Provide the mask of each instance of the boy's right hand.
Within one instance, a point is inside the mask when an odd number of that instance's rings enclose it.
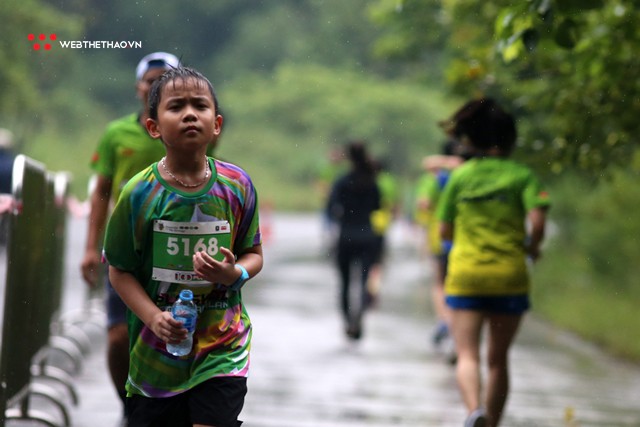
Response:
[[[186,339],[188,334],[187,330],[180,321],[174,319],[170,311],[159,311],[152,319],[150,323],[147,325],[157,337],[166,343],[177,344]]]

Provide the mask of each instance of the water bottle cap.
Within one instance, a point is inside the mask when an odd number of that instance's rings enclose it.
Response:
[[[185,289],[181,291],[179,296],[180,298],[181,299],[185,301],[191,301],[193,298],[193,293],[192,291],[188,289]]]

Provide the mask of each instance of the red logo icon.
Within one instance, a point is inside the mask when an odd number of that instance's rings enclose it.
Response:
[[[31,33],[27,37],[29,41],[33,42],[33,49],[37,51],[42,49],[46,50],[50,50],[52,46],[50,43],[46,42],[47,36],[42,33],[37,36]],[[48,37],[49,40],[54,41],[57,39],[56,34],[50,34]]]

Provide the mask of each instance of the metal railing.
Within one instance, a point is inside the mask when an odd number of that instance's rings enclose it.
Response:
[[[63,387],[73,404],[77,404],[77,396],[70,378],[79,371],[88,338],[77,332],[65,334],[73,329],[73,324],[62,324],[60,315],[64,280],[64,264],[66,225],[66,206],[69,180],[67,174],[48,172],[43,164],[23,155],[17,155],[13,167],[11,212],[2,219],[8,222],[6,241],[6,279],[4,289],[4,308],[2,314],[2,333],[0,345],[0,426],[4,426],[8,419],[32,420],[52,427],[70,425],[69,414],[59,388],[46,384],[53,382]],[[48,401],[59,413],[39,410],[31,404],[34,396]],[[48,362],[54,354],[66,358],[73,368],[69,371]]]

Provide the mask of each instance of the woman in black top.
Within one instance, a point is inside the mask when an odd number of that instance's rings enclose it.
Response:
[[[366,286],[370,269],[376,258],[377,238],[372,228],[370,218],[372,212],[380,208],[380,193],[376,183],[374,166],[362,141],[355,141],[348,144],[347,151],[351,165],[350,171],[335,181],[330,194],[327,209],[327,216],[339,226],[339,235],[336,250],[336,259],[341,281],[341,309],[347,326],[346,333],[349,338],[356,340],[362,336],[362,317],[369,301],[369,297]],[[358,294],[358,301],[352,300],[350,291],[351,271],[357,264],[360,272]]]

